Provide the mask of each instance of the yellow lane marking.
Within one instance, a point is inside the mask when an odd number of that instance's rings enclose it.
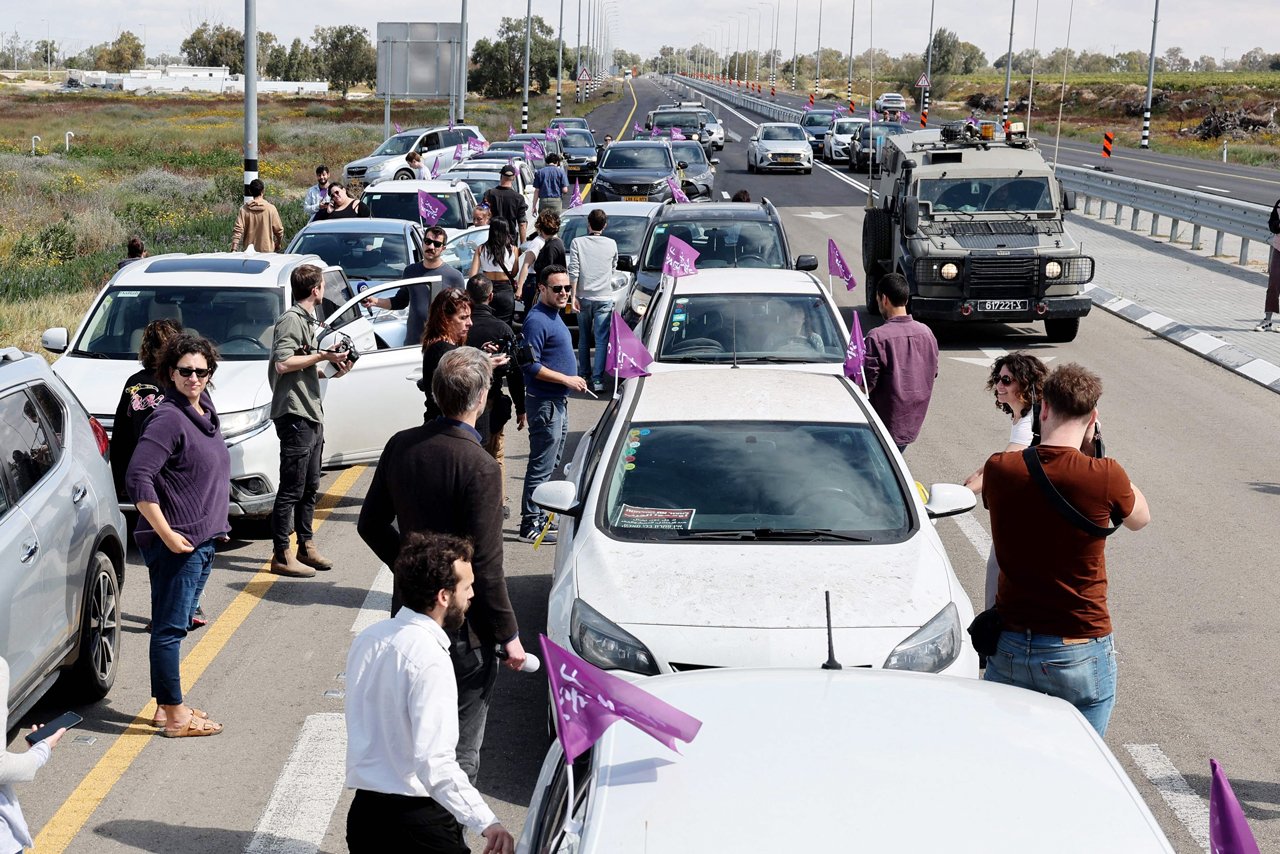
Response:
[[[36,847],[43,854],[61,854],[71,843],[94,812],[157,732],[150,724],[157,707],[152,699],[136,716],[58,810],[36,838]],[[190,690],[279,577],[269,573],[269,560],[233,600],[226,610],[210,623],[201,639],[182,661],[181,668],[184,693]],[[345,470],[318,502],[313,527],[318,529],[367,468],[358,466]]]
[[[638,106],[638,101],[632,81],[627,80],[627,85],[630,90],[633,101],[633,105],[628,117],[624,121],[618,134],[614,139],[621,140],[630,124]],[[588,182],[582,189],[582,198],[585,203],[589,199],[591,187],[593,182]]]

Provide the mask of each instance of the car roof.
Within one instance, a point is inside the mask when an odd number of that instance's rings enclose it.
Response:
[[[304,262],[323,267],[329,266],[316,255],[248,252],[225,253],[170,254],[147,257],[126,265],[111,280],[111,287],[193,286],[250,287],[274,286],[286,283],[293,269]],[[327,225],[331,223],[322,222],[309,225]],[[382,221],[365,219],[365,223]]]
[[[677,296],[726,294],[791,293],[818,294],[826,292],[822,283],[809,272],[783,269],[741,268],[700,269],[697,275],[676,279],[671,293]]]
[[[659,217],[660,221],[724,220],[745,221],[775,221],[776,213],[771,204],[766,206],[763,201],[758,203],[752,202],[711,202],[707,203],[667,205]]]
[[[402,180],[382,181],[366,188],[366,191],[415,193],[420,190],[436,194],[449,194],[460,193],[463,185],[459,179],[429,179],[423,180],[414,179],[410,180]]]
[[[585,203],[576,207],[562,211],[560,215],[562,220],[568,217],[585,216],[594,210],[602,210],[610,216],[636,216],[651,217],[667,205],[659,202],[640,202],[615,201],[611,202]]]
[[[659,146],[664,147],[668,147],[667,141],[659,138],[653,138],[650,139],[617,140],[610,144],[609,149],[618,148],[647,148]]]
[[[5,389],[37,379],[47,379],[53,375],[48,362],[33,353],[26,352],[14,346],[0,347],[0,368],[4,369],[0,376],[0,387]]]
[[[766,127],[775,127],[779,126],[786,127],[794,127],[798,128],[801,126],[796,122],[764,122],[759,125],[760,130]]]
[[[406,229],[416,227],[414,223],[407,220],[394,218],[377,218],[353,217],[345,218],[313,221],[305,225],[298,233],[345,234],[355,233],[366,234],[402,234]],[[408,182],[392,182],[396,183],[410,183]]]
[[[1173,852],[1167,840],[1120,765],[1086,722],[1068,703],[1030,690],[969,679],[882,670],[820,670],[716,669],[647,678],[643,690],[701,721],[696,737],[673,752],[634,726],[610,727],[595,747],[584,850],[625,854],[653,851],[793,851],[798,827],[812,830],[814,817],[838,816],[856,850],[1064,854],[1078,851]],[[1046,823],[1044,800],[1046,791],[1070,793],[1071,811]],[[989,812],[997,804],[999,818],[986,824],[973,818]],[[796,379],[773,371],[784,382]],[[815,662],[826,650],[814,649]]]
[[[632,418],[635,422],[652,423],[702,421],[749,421],[866,424],[869,420],[851,385],[844,377],[795,371],[726,371],[722,367],[656,374],[639,380],[636,387],[628,389],[635,406]]]
[[[462,129],[467,129],[479,133],[479,128],[475,125],[464,124],[451,126],[445,125],[425,126],[406,129],[398,133],[394,134],[390,138],[408,135],[421,135],[425,133],[443,130]]]

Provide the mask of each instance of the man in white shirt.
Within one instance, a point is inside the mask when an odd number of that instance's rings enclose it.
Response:
[[[588,214],[588,234],[574,239],[569,249],[568,270],[572,286],[572,305],[578,316],[579,335],[578,344],[579,373],[591,384],[593,391],[600,392],[603,388],[606,352],[614,303],[613,294],[613,277],[617,267],[618,253],[616,242],[603,234],[608,222],[606,213],[598,208]],[[595,345],[594,361],[589,359],[591,340]]]
[[[354,641],[347,660],[346,722],[348,735],[346,787],[357,789],[347,819],[346,838],[350,854],[470,854],[462,833],[463,825],[485,838],[484,854],[512,854],[514,842],[457,763],[455,752],[458,735],[457,689],[447,633],[458,630],[473,596],[472,546],[464,539],[444,534],[409,534],[393,567],[403,606],[394,617],[367,628]]]
[[[311,219],[323,208],[327,209],[330,205],[329,191],[328,187],[330,176],[329,168],[325,165],[318,165],[315,170],[317,181],[308,189],[303,202],[304,213]]]

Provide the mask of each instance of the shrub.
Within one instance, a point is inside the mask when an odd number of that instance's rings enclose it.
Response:
[[[185,203],[205,198],[213,186],[208,179],[175,174],[162,169],[152,167],[130,177],[121,182],[122,188],[153,199]]]
[[[54,264],[69,261],[76,257],[77,237],[69,222],[64,221],[45,227],[35,234],[28,234],[20,236],[12,251],[12,257],[18,260],[27,260],[46,261]]]

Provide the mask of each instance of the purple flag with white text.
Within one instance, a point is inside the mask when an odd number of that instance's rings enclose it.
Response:
[[[468,150],[475,152],[481,152],[487,149],[488,145],[487,141],[476,139],[468,139],[467,146]]]
[[[633,128],[636,133],[640,134],[644,132],[643,128],[638,123],[633,123]]]
[[[610,335],[607,347],[606,373],[621,379],[649,376],[647,368],[653,361],[653,357],[618,312],[614,311],[611,318]]]
[[[402,132],[402,126],[396,121],[393,125],[394,129],[397,134]]]
[[[685,241],[672,235],[668,237],[662,269],[662,273],[677,278],[696,275],[696,260],[701,254]]]
[[[434,161],[430,171],[430,177],[433,179],[438,178],[440,171],[440,158],[438,155]]]
[[[423,225],[436,225],[446,210],[446,205],[439,199],[426,191],[418,190],[418,209]]]
[[[667,178],[667,183],[672,195],[673,201],[677,203],[687,203],[691,201],[682,190],[678,182],[673,178]]]
[[[581,188],[579,182],[575,178],[574,190],[567,208],[572,209],[582,205],[583,201]]]
[[[551,690],[556,704],[557,730],[567,762],[571,763],[594,744],[612,724],[619,720],[626,721],[676,752],[676,739],[690,743],[700,730],[701,722],[649,693],[639,687],[592,665],[557,645],[542,634],[540,639]]]
[[[463,158],[463,148],[462,144],[456,145],[454,150],[452,159],[456,162]]]
[[[1212,854],[1259,854],[1259,848],[1229,781],[1216,760],[1210,759],[1212,778],[1211,784],[1209,817],[1210,847]]]
[[[828,239],[828,253],[829,275],[842,279],[845,283],[848,290],[853,290],[857,283],[852,272],[843,258],[834,240]]]
[[[844,373],[846,377],[855,378],[860,378],[862,374],[866,356],[866,347],[861,327],[859,315],[856,309],[853,313],[853,326],[844,364]]]
[[[670,133],[673,141],[681,141],[686,139],[682,131],[679,127],[672,127]]]

